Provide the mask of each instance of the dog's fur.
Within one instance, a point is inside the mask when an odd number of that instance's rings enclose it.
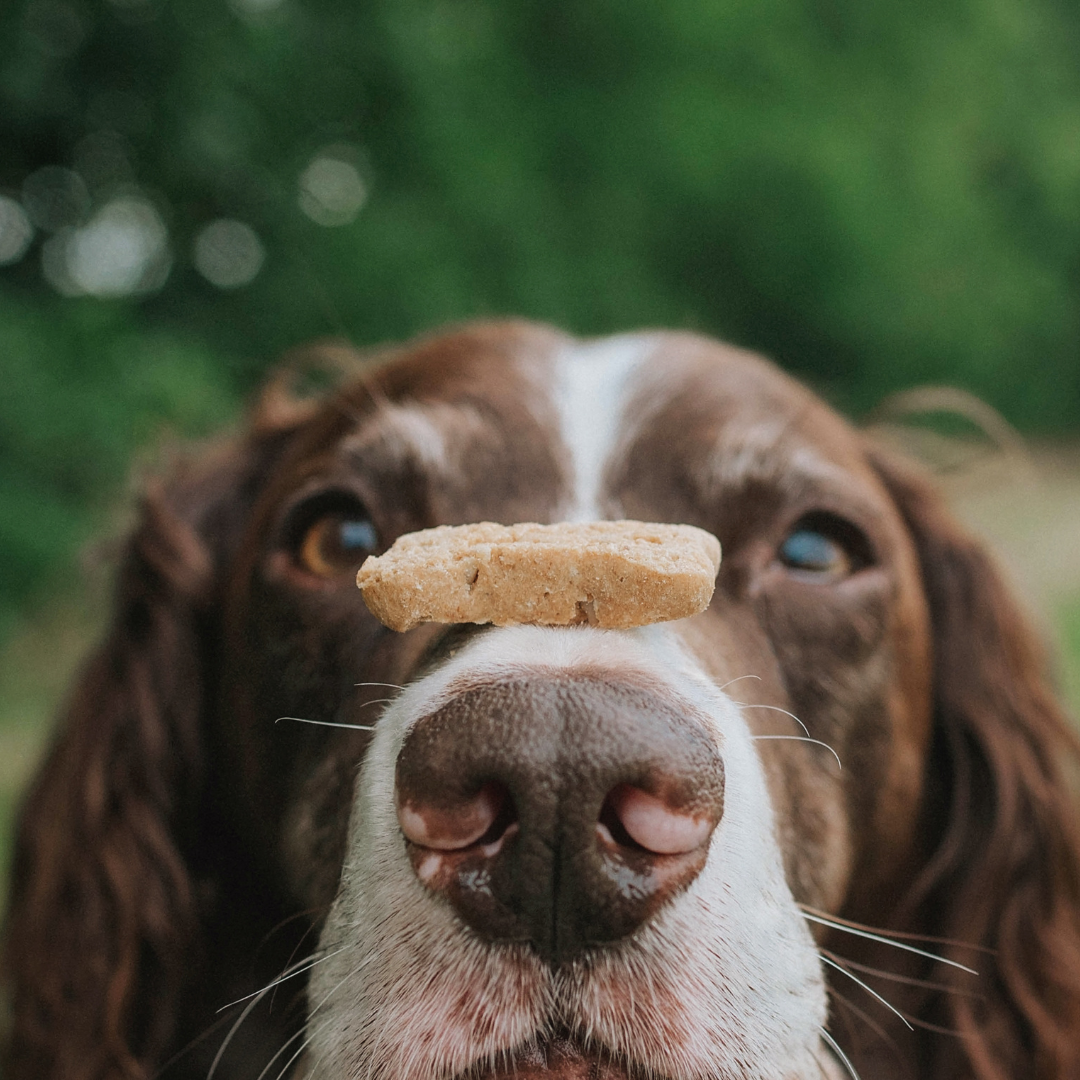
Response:
[[[864,1080],[1063,1080],[1080,1076],[1080,857],[1073,790],[1077,745],[1044,680],[1040,651],[984,552],[956,526],[926,482],[866,440],[806,390],[758,358],[692,335],[647,333],[585,344],[533,324],[467,326],[362,364],[325,400],[292,399],[275,382],[241,434],[190,460],[147,494],[120,568],[113,627],[74,689],[59,735],[22,811],[3,951],[11,1012],[3,1072],[9,1080],[279,1076],[435,1080],[467,1075],[647,1076],[675,1080],[815,1080],[845,1076],[844,1053]],[[371,517],[382,548],[404,532],[441,523],[626,518],[697,524],[719,535],[724,557],[711,609],[694,619],[627,632],[545,628],[384,630],[363,607],[349,564],[314,573],[302,550],[309,526],[330,512]],[[595,824],[567,778],[651,741],[650,723],[707,747],[723,771],[722,815],[698,866],[643,913],[620,900],[593,928],[566,847]],[[395,815],[395,777],[415,732],[432,730],[433,716],[450,732],[433,769],[464,768],[497,742],[505,759],[544,778],[537,800],[558,819],[545,835],[518,806],[519,890],[486,924],[425,877]],[[825,537],[842,559],[826,573],[777,555],[797,526]]]

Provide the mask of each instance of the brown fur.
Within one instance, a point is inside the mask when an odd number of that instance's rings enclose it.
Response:
[[[255,665],[278,661],[250,656],[251,626],[274,627],[282,614],[236,588],[256,557],[252,532],[267,527],[268,492],[291,482],[381,396],[397,397],[438,343],[417,348],[398,364],[319,409],[269,392],[246,431],[149,490],[120,564],[112,628],[75,687],[54,745],[21,814],[2,958],[12,1020],[4,1041],[3,1075],[12,1080],[146,1080],[192,1043],[163,1077],[204,1077],[224,1029],[214,1010],[273,979],[315,930],[336,886],[352,779],[366,736],[334,733],[313,744],[281,727],[272,753],[251,719],[260,707]],[[853,1019],[841,1036],[866,1079],[907,1076],[936,1080],[1072,1080],[1080,1076],[1080,844],[1073,787],[1080,749],[1046,682],[1041,651],[983,550],[957,527],[926,483],[905,467],[867,448],[864,467],[884,485],[916,549],[933,640],[898,643],[899,654],[932,654],[933,729],[918,777],[920,804],[889,808],[910,823],[885,842],[886,821],[861,815],[860,792],[849,794],[855,864],[837,913],[877,927],[946,939],[941,954],[979,968],[979,979],[928,960],[899,964],[893,954],[834,932],[823,943],[856,962],[899,972],[918,985],[873,982],[923,1025],[911,1036],[891,1017],[871,1028]],[[459,516],[481,518],[505,495],[517,519],[550,514],[559,462],[536,451],[535,486],[526,499],[509,491],[454,495],[451,485],[428,490],[416,474],[403,471],[390,513],[403,529]],[[501,352],[546,347],[551,333],[506,326],[473,328],[441,347],[465,359],[461,369],[447,357],[437,393],[461,396]],[[252,1077],[303,1020],[288,983],[274,1008],[264,1003],[243,1026],[219,1077]],[[374,625],[365,629],[363,674],[344,664],[348,679],[403,680],[433,645],[433,630],[394,644]],[[477,468],[490,471],[510,451],[528,457],[535,421],[496,386],[479,405],[510,417],[500,438],[515,440],[485,448]],[[829,888],[795,860],[790,873],[797,898],[829,900]],[[328,600],[323,623],[316,607],[305,615],[315,627],[334,623]],[[923,625],[914,618],[887,623],[889,633]],[[324,678],[313,657],[296,678]],[[272,848],[282,829],[290,837],[283,856]],[[894,890],[898,873],[912,884],[903,898]],[[882,848],[896,859],[879,873]],[[305,810],[287,822],[289,804]]]

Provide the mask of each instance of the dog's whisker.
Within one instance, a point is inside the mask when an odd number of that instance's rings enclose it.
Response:
[[[260,950],[268,943],[273,936],[294,922],[305,919],[317,918],[325,913],[325,906],[320,906],[296,912],[284,918],[268,931],[260,940],[258,948]],[[299,947],[311,932],[314,927],[312,924],[304,933],[289,959],[290,966],[294,961],[294,956]]]
[[[286,720],[315,725],[366,731],[371,731],[375,730],[373,725],[361,725],[315,720],[304,718],[289,716],[281,716],[276,719],[275,723]]]
[[[230,1018],[226,1016],[221,1016],[205,1028],[158,1068],[156,1072],[150,1075],[149,1080],[156,1080],[167,1075],[169,1070],[199,1045],[214,1034],[218,1030],[228,1023]]]
[[[836,1041],[824,1027],[819,1027],[819,1031],[822,1038],[841,1062],[852,1079],[853,1080],[861,1080],[860,1076],[844,1052]]]
[[[404,691],[405,687],[399,685],[386,682],[370,681],[353,683],[353,687],[384,687],[394,689],[400,691]]]
[[[843,974],[853,981],[892,1012],[906,1025],[910,1031],[914,1029],[903,1013],[861,979],[839,963],[823,953],[820,953],[821,959],[825,964]]]
[[[900,1059],[901,1055],[900,1049],[895,1041],[875,1019],[852,1002],[834,987],[829,986],[827,990],[830,997],[849,1011],[885,1043]],[[851,1031],[851,1024],[846,1021],[845,1025]]]
[[[908,1024],[909,1029],[915,1027],[935,1033],[956,1037],[962,1037],[962,1031],[937,1025],[901,1010],[894,1009]],[[827,992],[853,1011],[860,1012],[851,1002],[837,992],[834,988],[830,987]],[[876,1025],[872,1025],[883,1038],[888,1038]],[[870,1019],[860,1014],[860,1018],[864,1020],[867,1024],[871,1024]],[[895,1046],[889,1038],[890,1043]]]
[[[755,708],[764,709],[777,712],[787,716],[796,722],[808,737],[810,736],[809,730],[804,722],[794,714],[787,710],[777,706],[766,704],[748,703],[736,701],[733,703],[742,708]]]
[[[267,988],[256,994],[240,1014],[215,1054],[207,1073],[206,1080],[212,1080],[223,1057],[232,1040],[243,1023],[267,993]]]
[[[857,936],[862,937],[948,965],[972,975],[978,976],[977,971],[958,962],[941,956],[880,934],[812,913],[800,905],[803,917],[809,921],[830,927]]]
[[[296,954],[301,951],[301,947],[311,933],[316,931],[316,925],[313,923],[308,926],[304,933],[293,948],[288,958],[287,967],[291,966],[298,961],[295,960]],[[302,913],[304,917],[309,917],[314,912],[310,912]],[[272,996],[271,1003],[271,1009],[273,1006],[274,998]],[[326,909],[322,909],[323,913]],[[314,953],[309,955],[315,955]]]
[[[958,1029],[941,1026],[914,1016],[910,1016],[911,1023],[916,1027],[934,1033],[949,1036],[956,1038],[962,1038],[964,1033]]]
[[[294,1056],[289,1060],[278,1074],[277,1080],[284,1076],[295,1059],[306,1047],[308,1041],[305,1037],[305,1029],[301,1028],[285,1041],[260,1072],[256,1080],[264,1080],[273,1065],[298,1038],[304,1038],[303,1043]]]
[[[821,953],[831,956],[855,970],[889,981],[937,992],[975,999],[983,997],[978,992],[963,989],[936,982],[903,975],[872,967],[849,959],[824,949],[818,949]]]
[[[243,996],[215,1010],[220,1013],[242,1002],[263,994],[291,978],[314,967],[318,964],[333,957],[343,950],[348,946],[342,946],[333,952],[322,955],[312,954],[297,962],[279,976],[259,990]]]
[[[734,678],[717,687],[718,691],[723,691],[728,687],[739,681],[742,681],[748,679],[754,679],[761,682],[761,677],[753,674],[749,674]]]
[[[807,904],[799,903],[800,910],[830,921],[842,927],[882,934],[894,939],[961,948],[969,951],[993,955],[997,951],[992,948],[957,939],[897,930],[886,931],[879,927],[869,925],[832,914]]]
[[[948,986],[886,972],[842,958],[828,950],[820,949],[822,957],[829,957],[849,967],[887,980],[945,993],[952,993],[971,998],[981,998],[981,995],[956,989]],[[933,1024],[902,1010],[894,1009],[908,1024],[909,1029],[914,1026],[940,1034],[955,1036],[962,1035],[958,1030]],[[875,1028],[882,1037],[892,1044],[892,1040],[848,1000],[833,988],[829,986],[829,993],[835,997],[854,1012],[858,1013],[867,1024]],[[846,969],[844,973],[852,977]]]
[[[833,756],[837,762],[838,768],[842,769],[842,764],[838,754],[833,747],[823,741],[806,736],[768,735],[761,736],[752,736],[753,741],[766,741],[777,740],[800,741],[820,746],[828,750]]]

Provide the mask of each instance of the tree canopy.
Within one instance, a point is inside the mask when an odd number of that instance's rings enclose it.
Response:
[[[1060,0],[728,0],[522,0],[15,0],[0,9],[0,365],[0,627],[90,532],[117,489],[132,452],[163,428],[194,434],[221,422],[285,348],[316,336],[344,336],[362,345],[404,337],[446,321],[507,313],[545,319],[586,335],[650,324],[696,328],[763,351],[856,415],[896,388],[945,381],[973,390],[1027,430],[1066,431],[1080,420],[1080,7]]]

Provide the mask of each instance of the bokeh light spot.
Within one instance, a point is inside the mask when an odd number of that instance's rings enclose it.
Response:
[[[348,224],[354,220],[367,199],[367,188],[356,166],[332,148],[322,152],[313,159],[300,175],[298,202],[301,209],[310,219],[323,226],[339,226]]]
[[[197,235],[193,247],[193,261],[198,272],[212,284],[221,289],[235,289],[249,284],[259,272],[265,260],[265,247],[253,229],[243,222],[230,219],[219,219],[205,226]]]
[[[43,272],[52,285],[64,295],[87,295],[99,297],[118,297],[152,292],[163,285],[171,268],[167,229],[155,207],[145,199],[135,196],[122,196],[107,202],[84,227],[65,231],[52,238],[43,248]]]
[[[16,200],[0,195],[0,266],[12,264],[22,258],[32,242],[34,231],[33,224],[23,207]]]

